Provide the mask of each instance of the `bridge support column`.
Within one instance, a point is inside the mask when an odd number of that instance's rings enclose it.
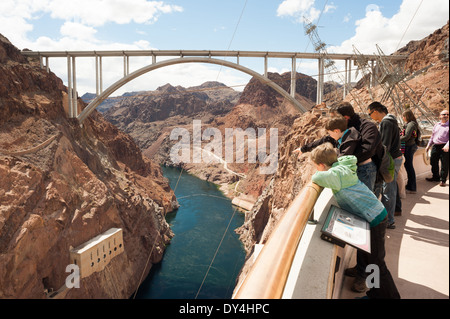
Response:
[[[292,59],[292,63],[291,80],[291,84],[290,95],[294,98],[295,98],[296,88],[296,59],[294,56]]]
[[[76,60],[74,56],[68,56],[67,58],[68,74],[68,96],[69,118],[76,118],[78,115],[77,97],[76,78]]]
[[[95,58],[95,66],[96,82],[96,95],[97,97],[100,93],[99,86],[99,58],[97,55]]]
[[[102,56],[97,56],[95,57],[96,71],[96,94],[97,96],[103,92],[103,87],[102,64]]]
[[[347,80],[349,91],[346,93],[349,93],[352,88],[351,81],[351,75],[352,65],[352,61],[353,60],[349,59],[348,70]]]
[[[124,54],[124,77],[126,77],[129,73],[129,56]]]
[[[39,56],[40,64],[40,68],[43,69],[44,69],[44,65],[47,72],[49,72],[50,71],[49,66],[49,58],[47,55],[45,58],[45,66],[44,64],[44,60],[42,56]]]
[[[347,94],[347,90],[349,86],[348,85],[348,65],[349,61],[347,58],[345,61],[344,82],[343,93],[343,98],[344,100]]]
[[[264,77],[268,78],[268,57],[267,54],[264,58]]]
[[[70,56],[67,56],[67,67],[68,85],[68,114],[69,118],[72,117],[72,77],[71,58]]]
[[[324,79],[324,62],[323,58],[319,58],[318,61],[318,72],[317,89],[317,93],[316,104],[321,104],[323,100]]]
[[[77,92],[76,73],[76,58],[74,57],[72,57],[72,66],[73,86],[73,91],[72,89],[73,96],[72,101],[73,105],[72,109],[73,113],[72,113],[71,117],[75,118],[78,116],[77,97]]]
[[[375,77],[376,75],[376,68],[374,62],[374,60],[372,60],[371,63],[371,71],[370,88],[375,87],[376,83]]]

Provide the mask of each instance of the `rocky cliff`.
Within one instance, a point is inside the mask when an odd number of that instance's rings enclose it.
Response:
[[[80,126],[77,121],[68,119],[64,110],[67,97],[67,89],[58,77],[39,68],[39,61],[25,58],[5,37],[0,37],[0,298],[47,298],[46,293],[63,286],[68,275],[66,268],[69,263],[69,250],[80,245],[111,228],[122,228],[125,250],[108,264],[104,270],[82,279],[80,288],[74,288],[67,292],[66,298],[129,298],[138,286],[140,279],[147,274],[152,263],[158,262],[162,257],[165,246],[173,235],[164,217],[166,213],[172,211],[177,205],[175,197],[159,167],[143,156],[139,148],[130,137],[117,129],[96,112]]]

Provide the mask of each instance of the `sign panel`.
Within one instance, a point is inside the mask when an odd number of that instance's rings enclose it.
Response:
[[[361,218],[336,206],[331,205],[328,215],[322,228],[322,233],[321,238],[328,241],[343,247],[347,244],[370,253],[370,226],[368,222]]]

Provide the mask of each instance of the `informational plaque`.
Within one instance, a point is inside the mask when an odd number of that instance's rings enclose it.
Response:
[[[370,253],[370,226],[368,222],[361,218],[336,206],[331,205],[328,215],[322,228],[322,233],[321,238],[328,241],[343,247],[347,244]]]

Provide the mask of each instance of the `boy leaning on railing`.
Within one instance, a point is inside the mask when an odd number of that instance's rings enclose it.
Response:
[[[371,253],[365,253],[366,265],[371,265],[376,264],[379,268],[379,288],[372,288],[366,293],[368,298],[400,299],[400,296],[393,279],[385,263],[385,235],[387,223],[387,212],[383,204],[379,201],[371,190],[359,180],[356,173],[357,167],[357,158],[353,155],[337,157],[337,151],[330,143],[326,143],[319,146],[313,150],[310,156],[318,171],[312,176],[312,182],[322,187],[326,187],[331,189],[336,200],[340,207],[366,220],[370,224],[371,236]]]

